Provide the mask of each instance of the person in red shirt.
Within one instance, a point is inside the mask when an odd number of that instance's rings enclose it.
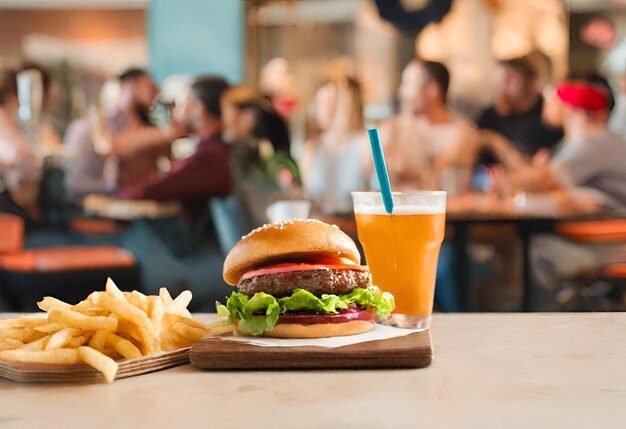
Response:
[[[220,97],[228,87],[228,83],[220,77],[201,77],[194,81],[184,115],[186,125],[196,137],[196,151],[192,156],[174,165],[170,171],[164,174],[118,190],[117,196],[126,199],[147,199],[159,201],[180,200],[188,210],[192,211],[211,197],[226,197],[233,187],[233,178],[228,147],[223,142],[221,138],[222,127],[221,122]]]

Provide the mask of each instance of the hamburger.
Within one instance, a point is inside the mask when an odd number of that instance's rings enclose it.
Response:
[[[283,338],[316,338],[351,335],[367,332],[372,329],[376,320],[387,318],[394,308],[394,297],[373,285],[370,272],[366,266],[360,265],[360,254],[353,240],[336,226],[310,219],[294,220],[262,226],[245,236],[231,249],[225,260],[223,274],[225,282],[238,288],[227,299],[225,304],[216,303],[218,314],[229,317],[237,334]]]

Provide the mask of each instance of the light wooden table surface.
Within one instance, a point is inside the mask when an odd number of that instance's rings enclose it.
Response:
[[[430,368],[415,370],[232,372],[203,372],[187,366],[114,382],[110,385],[26,385],[0,380],[0,428],[115,428],[208,427],[231,428],[262,427],[280,428],[327,427],[366,428],[412,427],[435,428],[626,428],[626,314],[492,314],[434,315],[432,334],[436,358]]]

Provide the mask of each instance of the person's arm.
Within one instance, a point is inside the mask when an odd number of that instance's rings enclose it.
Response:
[[[493,131],[482,130],[479,137],[481,139],[484,148],[490,150],[495,158],[499,162],[509,171],[514,172],[527,167],[530,165],[530,160],[523,154],[515,148],[515,147],[507,138],[500,134]]]
[[[151,127],[145,126],[137,127],[133,127],[111,136],[112,154],[121,158],[131,156],[146,149],[168,145],[175,140],[184,135],[184,131],[181,125],[174,121],[168,125],[160,127]]]
[[[518,194],[508,203],[513,206],[518,213],[548,216],[572,216],[589,215],[597,212],[608,200],[606,196],[599,191],[588,188],[575,188],[571,189],[563,189],[547,193],[529,194]]]
[[[167,173],[148,182],[125,188],[120,190],[117,195],[122,198],[133,199],[147,199],[159,201],[174,200],[180,200],[209,197],[211,196],[224,197],[228,195],[232,189],[234,180],[227,147],[218,146],[209,151],[199,153],[177,164]]]

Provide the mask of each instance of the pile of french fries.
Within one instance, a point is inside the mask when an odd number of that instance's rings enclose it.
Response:
[[[217,335],[231,332],[232,328],[223,322],[207,325],[192,318],[187,308],[192,298],[191,291],[184,291],[174,299],[165,288],[161,288],[158,296],[147,296],[137,291],[123,292],[109,278],[104,292],[93,292],[88,298],[73,306],[52,297],[45,297],[37,306],[47,313],[47,318],[25,317],[0,321],[0,358],[13,361],[53,364],[69,364],[86,363],[101,372],[106,382],[113,382],[118,369],[117,359],[134,359],[165,351],[170,351],[190,346],[208,334]]]

